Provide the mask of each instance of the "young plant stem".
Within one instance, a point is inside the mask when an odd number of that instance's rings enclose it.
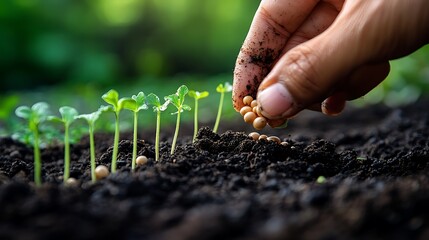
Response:
[[[160,126],[160,117],[161,113],[159,110],[157,113],[156,127],[156,131],[155,148],[155,154],[156,152],[155,160],[158,161],[159,159],[159,142]]]
[[[117,113],[116,115],[115,113],[116,120],[115,127],[114,142],[114,146],[112,155],[111,168],[111,172],[114,173],[116,172],[116,164],[118,152],[119,138],[119,113]]]
[[[134,170],[135,169],[137,153],[137,140],[138,116],[138,112],[134,112],[134,123],[133,140],[133,145],[132,162],[132,170]]]
[[[177,115],[176,126],[175,131],[173,139],[171,151],[171,155],[175,154],[174,153],[176,144],[179,131],[180,124],[180,120],[181,106],[180,108],[179,106]]]
[[[196,97],[195,99],[194,116],[194,127],[193,142],[195,142],[196,137],[198,130],[198,100]]]
[[[64,130],[64,168],[63,181],[66,182],[69,177],[70,173],[70,153],[69,134],[69,127],[66,123]]]
[[[96,182],[95,167],[96,163],[95,162],[95,152],[94,135],[94,130],[93,126],[90,125],[89,128],[90,147],[90,156],[91,174],[91,179],[94,184]]]
[[[34,181],[36,185],[37,186],[41,186],[41,161],[39,143],[39,132],[37,128],[33,130],[34,138],[34,143],[33,147],[34,155]]]
[[[223,104],[224,98],[224,92],[219,93],[221,94],[220,99],[218,111],[215,123],[213,130],[214,133],[216,133],[218,129],[219,124],[221,116]]]

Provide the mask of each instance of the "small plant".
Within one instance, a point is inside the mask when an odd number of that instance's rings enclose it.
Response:
[[[39,102],[35,104],[31,107],[25,106],[19,106],[15,111],[16,115],[28,121],[28,126],[30,130],[33,134],[34,142],[33,140],[34,164],[34,181],[37,187],[41,185],[41,161],[39,143],[39,124],[47,120],[47,116],[49,112],[49,105],[44,102]]]
[[[170,95],[165,97],[164,100],[169,101],[177,108],[177,112],[171,113],[173,114],[177,114],[176,126],[174,135],[172,143],[171,154],[173,154],[174,153],[180,126],[180,120],[181,112],[184,110],[190,111],[191,109],[189,105],[184,104],[185,97],[188,93],[188,89],[185,85],[181,85],[178,89],[175,94]]]
[[[119,99],[119,95],[117,91],[113,89],[111,90],[110,90],[102,96],[102,99],[107,103],[111,105],[111,106],[110,110],[115,113],[115,126],[114,143],[112,156],[111,167],[111,172],[114,173],[116,172],[116,164],[118,152],[119,136],[120,131],[119,126],[119,115],[124,106],[124,104],[130,100],[129,98],[123,98]]]
[[[158,161],[159,159],[159,145],[160,125],[161,112],[166,110],[168,105],[171,102],[167,100],[162,105],[158,96],[152,93],[150,93],[147,97],[146,99],[148,104],[153,106],[154,112],[158,113],[157,114],[156,127],[156,131],[155,150],[155,160]]]
[[[95,168],[96,168],[95,164],[95,148],[94,137],[95,123],[98,119],[100,116],[102,112],[106,111],[110,108],[106,106],[101,106],[98,110],[92,113],[88,114],[82,114],[75,117],[78,119],[85,119],[88,124],[88,128],[90,143],[90,156],[91,174],[91,178],[92,182],[95,182],[97,178],[96,179]]]
[[[198,105],[199,99],[205,98],[209,96],[209,92],[206,91],[200,92],[192,90],[190,90],[188,94],[190,97],[194,98],[195,102],[194,109],[194,128],[193,141],[195,141],[198,129]]]
[[[225,84],[219,84],[215,90],[221,94],[220,99],[218,111],[213,131],[215,133],[217,132],[221,116],[223,105],[225,92],[230,92],[232,91],[232,87],[230,83],[229,82],[225,82]]]
[[[138,120],[138,112],[141,110],[147,109],[146,101],[145,103],[146,98],[143,92],[139,92],[137,95],[133,95],[131,99],[126,101],[124,104],[124,108],[133,111],[134,117],[133,141],[132,165],[132,170],[134,170],[136,165],[137,151],[137,140]]]
[[[60,107],[59,111],[61,115],[61,118],[54,116],[50,116],[49,115],[48,120],[58,122],[60,122],[64,124],[64,169],[63,180],[65,183],[68,179],[70,175],[70,151],[69,132],[69,128],[72,122],[74,122],[78,114],[77,110],[71,107],[67,106],[62,106],[64,107]]]

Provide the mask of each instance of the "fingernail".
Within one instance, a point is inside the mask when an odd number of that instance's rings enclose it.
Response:
[[[289,110],[292,105],[292,98],[288,90],[284,86],[283,84],[279,83],[274,83],[259,93],[257,97],[258,104],[261,108],[261,114],[270,119],[275,119],[280,117],[288,110]]]

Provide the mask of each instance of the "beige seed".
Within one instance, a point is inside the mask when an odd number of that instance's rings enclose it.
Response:
[[[267,124],[267,122],[265,118],[263,117],[256,117],[258,118],[254,119],[253,123],[253,127],[258,130],[260,130],[264,128]]]
[[[269,137],[267,135],[263,134],[261,134],[258,139],[259,140],[265,140]]]
[[[96,179],[102,179],[108,176],[109,175],[109,171],[107,167],[103,165],[100,165],[96,167],[95,170]]]
[[[256,109],[257,110],[253,109],[253,111],[258,115],[256,116],[263,117],[262,112],[261,114],[261,109],[257,106],[255,107]]]
[[[259,139],[260,135],[260,134],[256,132],[252,132],[249,134],[249,138],[250,136],[254,141],[255,139],[255,141]]]
[[[266,139],[269,141],[273,141],[279,143],[281,143],[281,141],[279,137],[275,136],[270,136]]]
[[[247,112],[244,116],[244,121],[247,123],[252,124],[256,118],[256,114],[253,112]]]
[[[256,115],[257,113],[257,111],[258,107],[256,106],[252,108],[252,113],[253,111]]]
[[[249,106],[245,106],[240,109],[240,114],[243,116],[247,113],[252,111],[252,108]]]
[[[257,100],[253,100],[250,105],[253,109],[255,107],[259,104],[257,104]]]
[[[148,158],[145,156],[138,156],[136,159],[136,164],[139,166],[146,165],[148,162]]]
[[[246,96],[243,98],[243,102],[245,106],[246,105],[250,106],[251,102],[253,101],[253,97],[251,96]]]
[[[281,145],[285,146],[289,146],[289,143],[287,142],[281,142]]]
[[[75,178],[70,177],[70,178],[67,179],[65,183],[66,183],[67,186],[77,186],[78,182]]]

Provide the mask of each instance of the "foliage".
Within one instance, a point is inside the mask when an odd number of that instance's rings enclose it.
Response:
[[[132,170],[134,170],[136,165],[137,151],[137,143],[138,113],[141,110],[145,110],[148,108],[146,102],[146,98],[143,92],[139,92],[137,95],[133,95],[131,99],[131,100],[125,102],[124,107],[126,109],[133,111],[134,117],[133,138],[133,145],[132,164]]]
[[[49,105],[44,102],[39,102],[34,104],[31,108],[27,106],[21,106],[16,109],[15,112],[17,116],[24,119],[28,121],[28,127],[33,134],[34,144],[33,142],[34,164],[34,181],[37,186],[41,186],[41,161],[39,143],[39,125],[45,121],[46,121],[49,113]]]
[[[194,98],[195,103],[194,108],[194,128],[193,141],[195,141],[198,129],[198,111],[199,103],[198,105],[199,99],[205,98],[209,96],[209,92],[205,91],[201,92],[193,90],[190,90],[188,94],[189,94],[190,97]]]
[[[187,86],[183,85],[181,85],[177,90],[175,94],[169,95],[164,98],[165,100],[170,102],[176,107],[177,111],[177,112],[171,114],[177,114],[176,126],[174,135],[172,143],[171,154],[173,154],[174,153],[178,135],[180,126],[180,117],[181,113],[183,110],[190,111],[191,109],[189,105],[184,104],[185,97],[188,93],[189,90],[188,90]]]
[[[78,115],[78,113],[76,109],[68,106],[62,106],[64,107],[60,107],[59,111],[61,115],[61,118],[54,116],[50,116],[49,115],[48,120],[56,122],[59,122],[64,124],[64,171],[63,180],[65,183],[68,179],[70,175],[70,152],[69,131],[70,124],[73,123]]]
[[[157,115],[156,118],[156,131],[155,150],[155,156],[156,154],[155,160],[158,161],[159,159],[159,142],[160,130],[161,116],[161,112],[166,110],[168,106],[170,103],[170,101],[166,100],[162,105],[158,96],[152,93],[151,93],[147,96],[147,100],[146,98],[148,104],[153,106],[154,113],[155,111]]]
[[[128,104],[133,100],[129,98],[123,98],[119,99],[119,95],[117,91],[113,89],[111,89],[101,97],[104,101],[112,106],[109,110],[115,113],[115,125],[114,144],[112,156],[111,167],[111,172],[114,173],[116,172],[116,164],[118,152],[119,138],[120,131],[119,124],[119,116],[120,112],[124,107],[124,105]]]
[[[219,104],[218,111],[215,123],[213,130],[213,132],[217,132],[220,121],[221,116],[222,112],[223,104],[224,100],[224,96],[226,92],[231,92],[232,90],[232,86],[229,82],[225,82],[225,84],[219,84],[216,89],[216,91],[220,93],[220,99]]]
[[[88,128],[90,143],[90,156],[91,174],[91,178],[92,182],[95,182],[96,180],[95,170],[96,166],[95,157],[95,148],[94,137],[95,123],[99,118],[102,113],[109,110],[109,107],[105,106],[100,106],[100,108],[96,111],[92,113],[88,114],[83,114],[76,116],[76,119],[85,119],[88,124]]]

